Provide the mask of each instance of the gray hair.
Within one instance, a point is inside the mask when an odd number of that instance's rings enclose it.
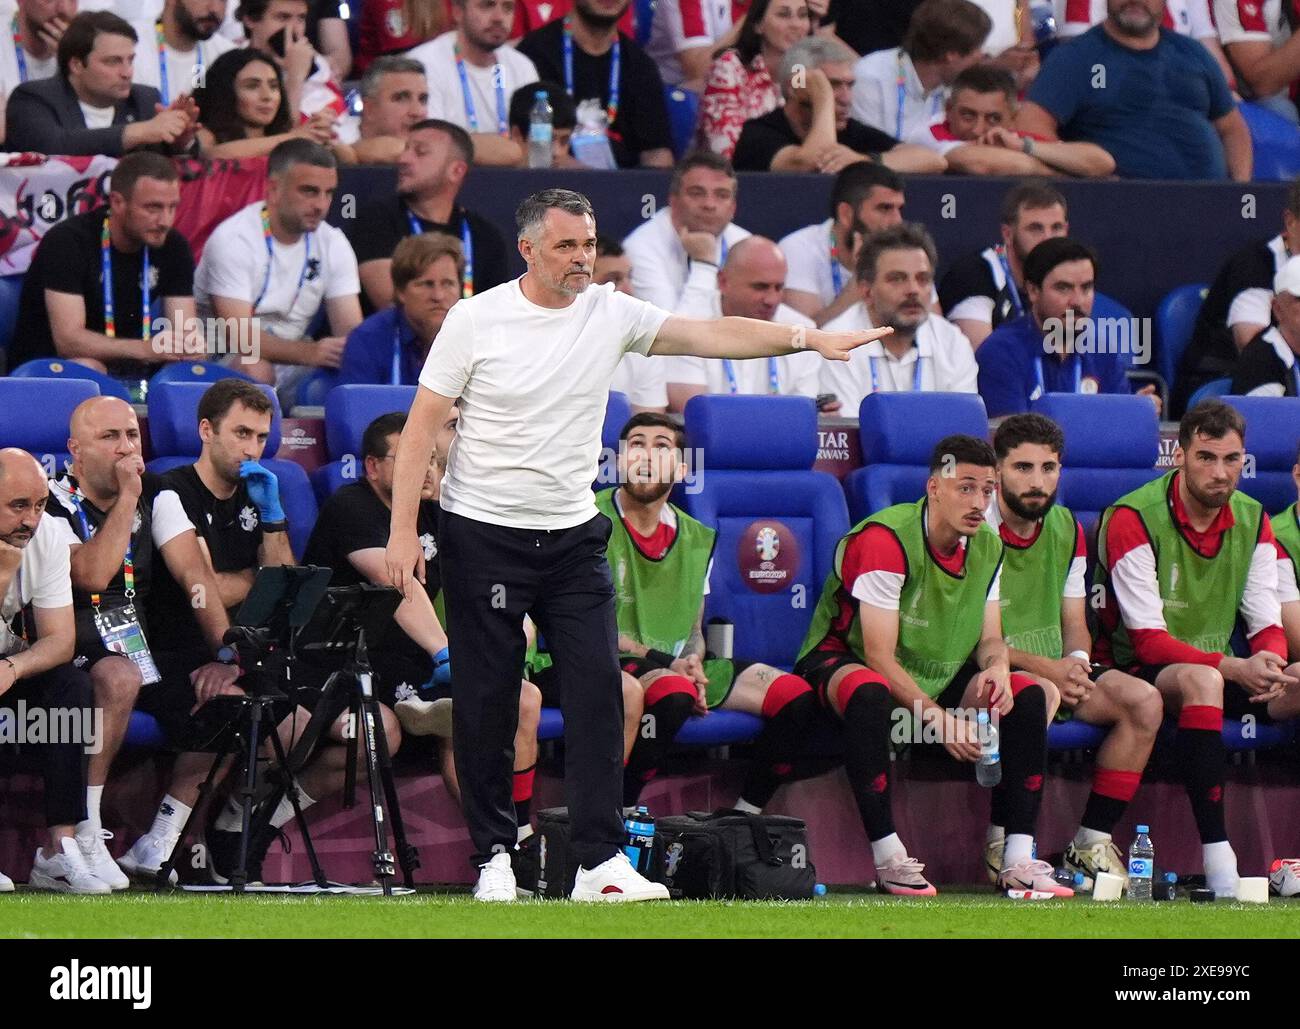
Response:
[[[330,150],[310,140],[301,138],[291,138],[277,145],[269,154],[267,170],[268,177],[275,178],[287,173],[292,167],[301,164],[330,169],[337,169],[337,161]]]
[[[937,252],[932,237],[924,226],[919,223],[902,223],[866,236],[864,240],[855,271],[857,281],[870,283],[875,282],[878,260],[886,252],[896,250],[920,250],[925,253],[932,271],[937,266]]]
[[[426,75],[426,68],[419,60],[399,55],[385,55],[373,61],[362,78],[360,88],[362,97],[368,99],[376,95],[383,75],[400,73]]]
[[[845,44],[836,39],[818,36],[812,36],[801,40],[787,49],[779,65],[778,72],[778,82],[783,86],[787,86],[799,68],[812,69],[831,63],[856,63],[857,55]]]
[[[573,215],[595,217],[590,201],[582,194],[568,189],[552,188],[533,193],[522,201],[516,211],[517,238],[536,242],[548,210],[557,209]]]

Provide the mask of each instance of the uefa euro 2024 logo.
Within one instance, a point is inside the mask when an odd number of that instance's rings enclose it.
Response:
[[[780,540],[779,535],[775,529],[769,526],[764,526],[758,533],[756,539],[756,549],[760,560],[767,562],[774,561],[780,553]]]

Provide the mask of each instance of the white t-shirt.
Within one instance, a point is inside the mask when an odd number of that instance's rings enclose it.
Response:
[[[166,91],[161,88],[161,62],[156,39],[155,20],[134,23],[139,39],[136,46],[133,79],[135,83],[152,86],[163,93],[164,103],[169,103],[182,94],[192,94],[201,83],[200,78],[223,53],[235,48],[235,44],[218,33],[207,40],[198,42],[194,49],[187,52],[174,50],[168,43],[164,45],[168,84]]]
[[[624,250],[632,264],[631,285],[636,296],[666,310],[677,310],[687,278],[689,260],[673,225],[669,208],[664,206],[650,219],[627,236],[623,243]],[[722,239],[727,249],[752,234],[732,222],[723,230]],[[719,264],[723,263],[720,245],[718,258]]]
[[[47,58],[37,59],[25,48],[23,55],[26,68],[26,80],[22,77],[11,27],[11,22],[15,9],[12,3],[0,5],[0,103],[23,81],[33,81],[54,76],[58,72],[57,55],[53,51]]]
[[[678,85],[686,78],[679,56],[682,51],[703,47],[713,48],[730,29],[733,21],[731,0],[656,0],[650,37],[646,45],[646,52],[658,67],[665,85]]]
[[[853,271],[831,257],[833,220],[828,219],[823,222],[804,227],[782,238],[778,244],[787,261],[787,275],[784,288],[815,294],[823,306],[831,304],[839,293],[835,283],[835,275],[838,270],[840,289],[853,283],[854,279]]]
[[[647,354],[669,313],[615,290],[612,284],[590,286],[563,309],[546,309],[527,300],[517,278],[454,304],[420,375],[420,384],[441,395],[460,399],[460,423],[441,490],[441,507],[464,517],[505,526],[553,530],[581,525],[597,514],[591,490],[601,450],[601,432],[608,393],[617,365],[626,351]]]
[[[213,315],[211,296],[248,301],[260,319],[261,331],[285,340],[301,340],[324,300],[360,294],[356,256],[342,231],[326,223],[291,246],[273,240],[274,265],[268,273],[269,258],[261,220],[261,201],[241,209],[218,225],[208,240],[195,275],[195,300],[203,317]]]
[[[467,104],[455,58],[454,47],[458,32],[449,31],[408,51],[404,56],[424,63],[429,91],[429,116],[449,121],[471,132],[494,134],[498,132],[498,96],[507,126],[510,100],[515,90],[540,80],[535,66],[529,58],[508,46],[499,47],[494,53],[497,65],[480,68],[466,60],[462,62],[470,88],[470,97],[475,117],[475,125],[471,126]],[[502,89],[498,92],[495,82],[499,68]]]
[[[859,59],[854,68],[855,78],[852,95],[851,117],[864,124],[872,126],[900,140],[906,139],[919,128],[943,119],[947,88],[940,84],[927,92],[923,88],[911,58],[898,48],[873,52]],[[904,77],[902,118],[899,117],[898,80],[900,69]]]
[[[842,412],[849,416],[855,415],[863,398],[873,392],[872,370],[876,371],[876,389],[885,392],[913,390],[918,360],[920,364],[920,387],[922,391],[977,393],[978,367],[969,340],[954,324],[932,313],[918,329],[912,346],[900,359],[891,354],[880,341],[873,341],[855,349],[847,362],[824,361],[821,370],[821,392],[835,393],[842,406]],[[854,331],[873,327],[864,302],[859,302],[823,327],[827,331]]]
[[[102,108],[89,105],[84,102],[78,101],[84,118],[87,129],[98,129],[110,127],[113,123],[116,108],[110,107]]]
[[[669,358],[653,358],[636,353],[626,353],[617,366],[610,389],[626,393],[631,406],[645,408],[666,408],[668,402],[666,388],[666,369]]]
[[[1214,14],[1218,27],[1216,32],[1216,21],[1211,18],[1211,2],[1217,4],[1220,0],[1166,0],[1167,21],[1174,31],[1199,40],[1223,35],[1224,27],[1223,15],[1216,8]],[[1106,0],[1052,0],[1058,37],[1066,39],[1076,36],[1105,20],[1107,13]],[[1242,0],[1246,5],[1258,7],[1262,0]],[[1276,9],[1280,0],[1263,0],[1265,7],[1271,5]],[[1228,0],[1229,5],[1236,6],[1238,0]],[[1236,41],[1224,37],[1223,42]]]
[[[0,606],[0,653],[10,655],[27,649],[31,645],[10,628],[17,614],[29,603],[38,608],[53,609],[72,606],[73,600],[70,575],[70,555],[65,535],[66,527],[59,519],[47,513],[42,513],[37,529],[23,551],[19,569],[14,573]],[[35,627],[29,624],[26,629],[29,638],[34,635]]]

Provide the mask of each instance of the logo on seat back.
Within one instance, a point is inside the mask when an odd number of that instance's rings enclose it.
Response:
[[[782,522],[772,519],[764,519],[750,523],[741,535],[737,547],[737,562],[742,581],[751,590],[761,593],[773,593],[785,591],[794,585],[801,558],[798,543],[792,530]]]

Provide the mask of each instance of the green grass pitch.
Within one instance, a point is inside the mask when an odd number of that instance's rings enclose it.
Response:
[[[1085,897],[1070,901],[1014,902],[986,893],[950,893],[925,901],[840,892],[809,902],[678,902],[632,905],[586,905],[549,901],[527,901],[505,906],[477,905],[467,894],[425,893],[398,898],[156,895],[134,892],[107,898],[81,898],[22,892],[0,897],[0,938],[404,938],[408,937],[583,938],[1128,938],[1295,938],[1300,916],[1300,900],[1272,901],[1267,905],[1164,903],[1096,903]]]

